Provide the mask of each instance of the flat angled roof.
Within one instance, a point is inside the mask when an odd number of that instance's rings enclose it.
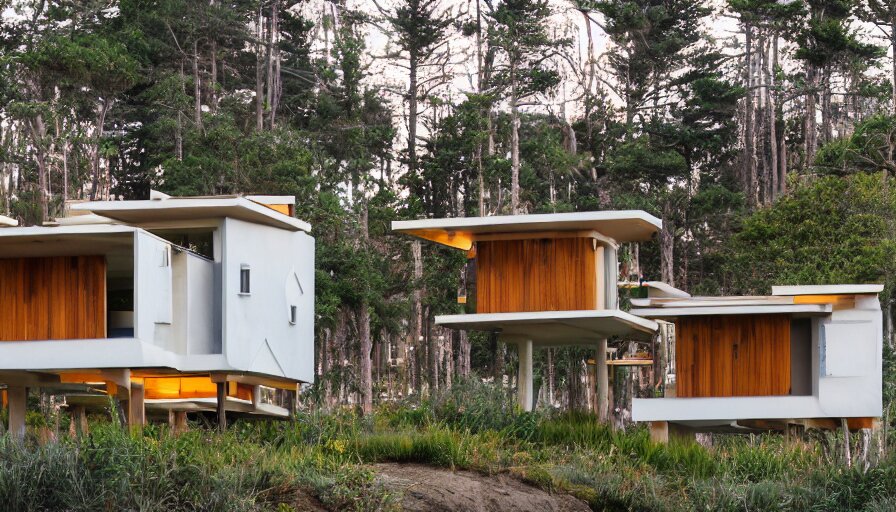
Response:
[[[436,316],[435,324],[453,329],[498,332],[510,338],[529,339],[538,345],[592,345],[600,340],[614,336],[620,336],[632,339],[650,339],[659,327],[655,322],[617,310],[582,310],[574,311],[519,312],[509,313],[469,314]]]
[[[768,304],[764,305],[748,304],[740,305],[718,305],[644,308],[634,308],[630,311],[636,315],[647,318],[672,318],[684,316],[735,315],[782,314],[796,314],[808,316],[823,316],[831,313],[833,308],[831,304]]]
[[[174,220],[188,220],[227,217],[289,230],[311,232],[311,227],[308,223],[281,213],[244,197],[183,198],[172,197],[167,199],[114,201],[98,201],[73,204],[70,209],[78,211],[87,211],[122,222],[130,224],[138,224]]]
[[[551,231],[595,231],[618,242],[646,241],[652,238],[662,227],[661,220],[641,210],[625,210],[623,211],[598,211],[586,212],[478,217],[465,217],[400,221],[393,221],[392,230],[461,249],[469,249],[477,235],[486,235],[524,233]]]
[[[836,285],[824,285],[772,286],[772,296],[820,295],[861,294],[877,294],[883,291],[885,285],[875,284],[840,284]]]

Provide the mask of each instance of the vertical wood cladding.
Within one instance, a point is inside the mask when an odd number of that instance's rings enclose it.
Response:
[[[790,317],[786,315],[762,315],[739,315],[696,317],[681,317],[676,322],[676,396],[681,397],[776,396],[791,394],[791,368]]]
[[[600,289],[597,262],[601,246],[595,251],[591,238],[555,238],[551,239],[539,239],[484,241],[477,242],[477,313],[584,310],[591,310],[602,307],[598,294]]]
[[[106,264],[104,256],[74,256],[61,257],[0,259],[0,341],[48,340],[57,339],[86,339],[106,337]]]

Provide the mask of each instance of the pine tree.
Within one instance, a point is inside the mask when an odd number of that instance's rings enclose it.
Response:
[[[548,19],[551,13],[547,0],[504,0],[491,14],[493,22],[489,29],[489,42],[504,59],[503,66],[499,68],[495,81],[507,93],[510,108],[511,136],[510,148],[511,156],[511,213],[518,214],[524,210],[520,202],[520,146],[519,137],[521,104],[530,97],[550,91],[559,83],[558,73],[546,65],[554,54],[567,44],[566,40],[553,40],[548,33]]]

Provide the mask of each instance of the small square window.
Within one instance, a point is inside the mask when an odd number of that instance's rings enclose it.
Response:
[[[296,324],[297,320],[297,306],[295,305],[290,305],[290,321],[289,319],[290,324]]]
[[[250,277],[250,267],[243,265],[240,270],[240,294],[251,294]]]

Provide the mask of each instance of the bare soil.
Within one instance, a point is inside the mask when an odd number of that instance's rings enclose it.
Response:
[[[501,511],[536,512],[585,512],[590,510],[587,504],[569,495],[551,494],[522,482],[508,475],[502,474],[489,476],[469,471],[454,471],[415,464],[377,464],[378,479],[386,488],[403,493],[402,509],[411,512],[497,512]]]

